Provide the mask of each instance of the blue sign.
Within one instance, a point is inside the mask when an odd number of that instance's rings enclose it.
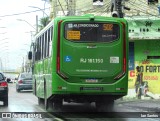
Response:
[[[129,45],[129,70],[134,70],[134,42],[130,42]]]
[[[71,62],[72,61],[71,56],[65,56],[64,60],[65,58],[65,62]]]
[[[158,6],[159,16],[160,14],[160,6]]]

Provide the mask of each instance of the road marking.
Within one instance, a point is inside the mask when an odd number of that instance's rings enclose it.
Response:
[[[59,118],[54,118],[54,120],[52,121],[65,121]]]

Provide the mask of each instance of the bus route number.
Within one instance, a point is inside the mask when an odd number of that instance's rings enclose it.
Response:
[[[112,31],[113,29],[113,24],[103,24],[103,30],[108,31]]]

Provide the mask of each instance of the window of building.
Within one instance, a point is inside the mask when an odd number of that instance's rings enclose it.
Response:
[[[158,3],[158,0],[148,0],[148,5],[154,4]]]

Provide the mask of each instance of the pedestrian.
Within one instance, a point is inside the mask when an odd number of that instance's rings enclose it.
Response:
[[[136,95],[138,98],[139,100],[141,98],[141,94],[142,94],[141,88],[143,80],[143,73],[141,71],[139,66],[137,66],[136,69],[136,74],[135,87]]]

